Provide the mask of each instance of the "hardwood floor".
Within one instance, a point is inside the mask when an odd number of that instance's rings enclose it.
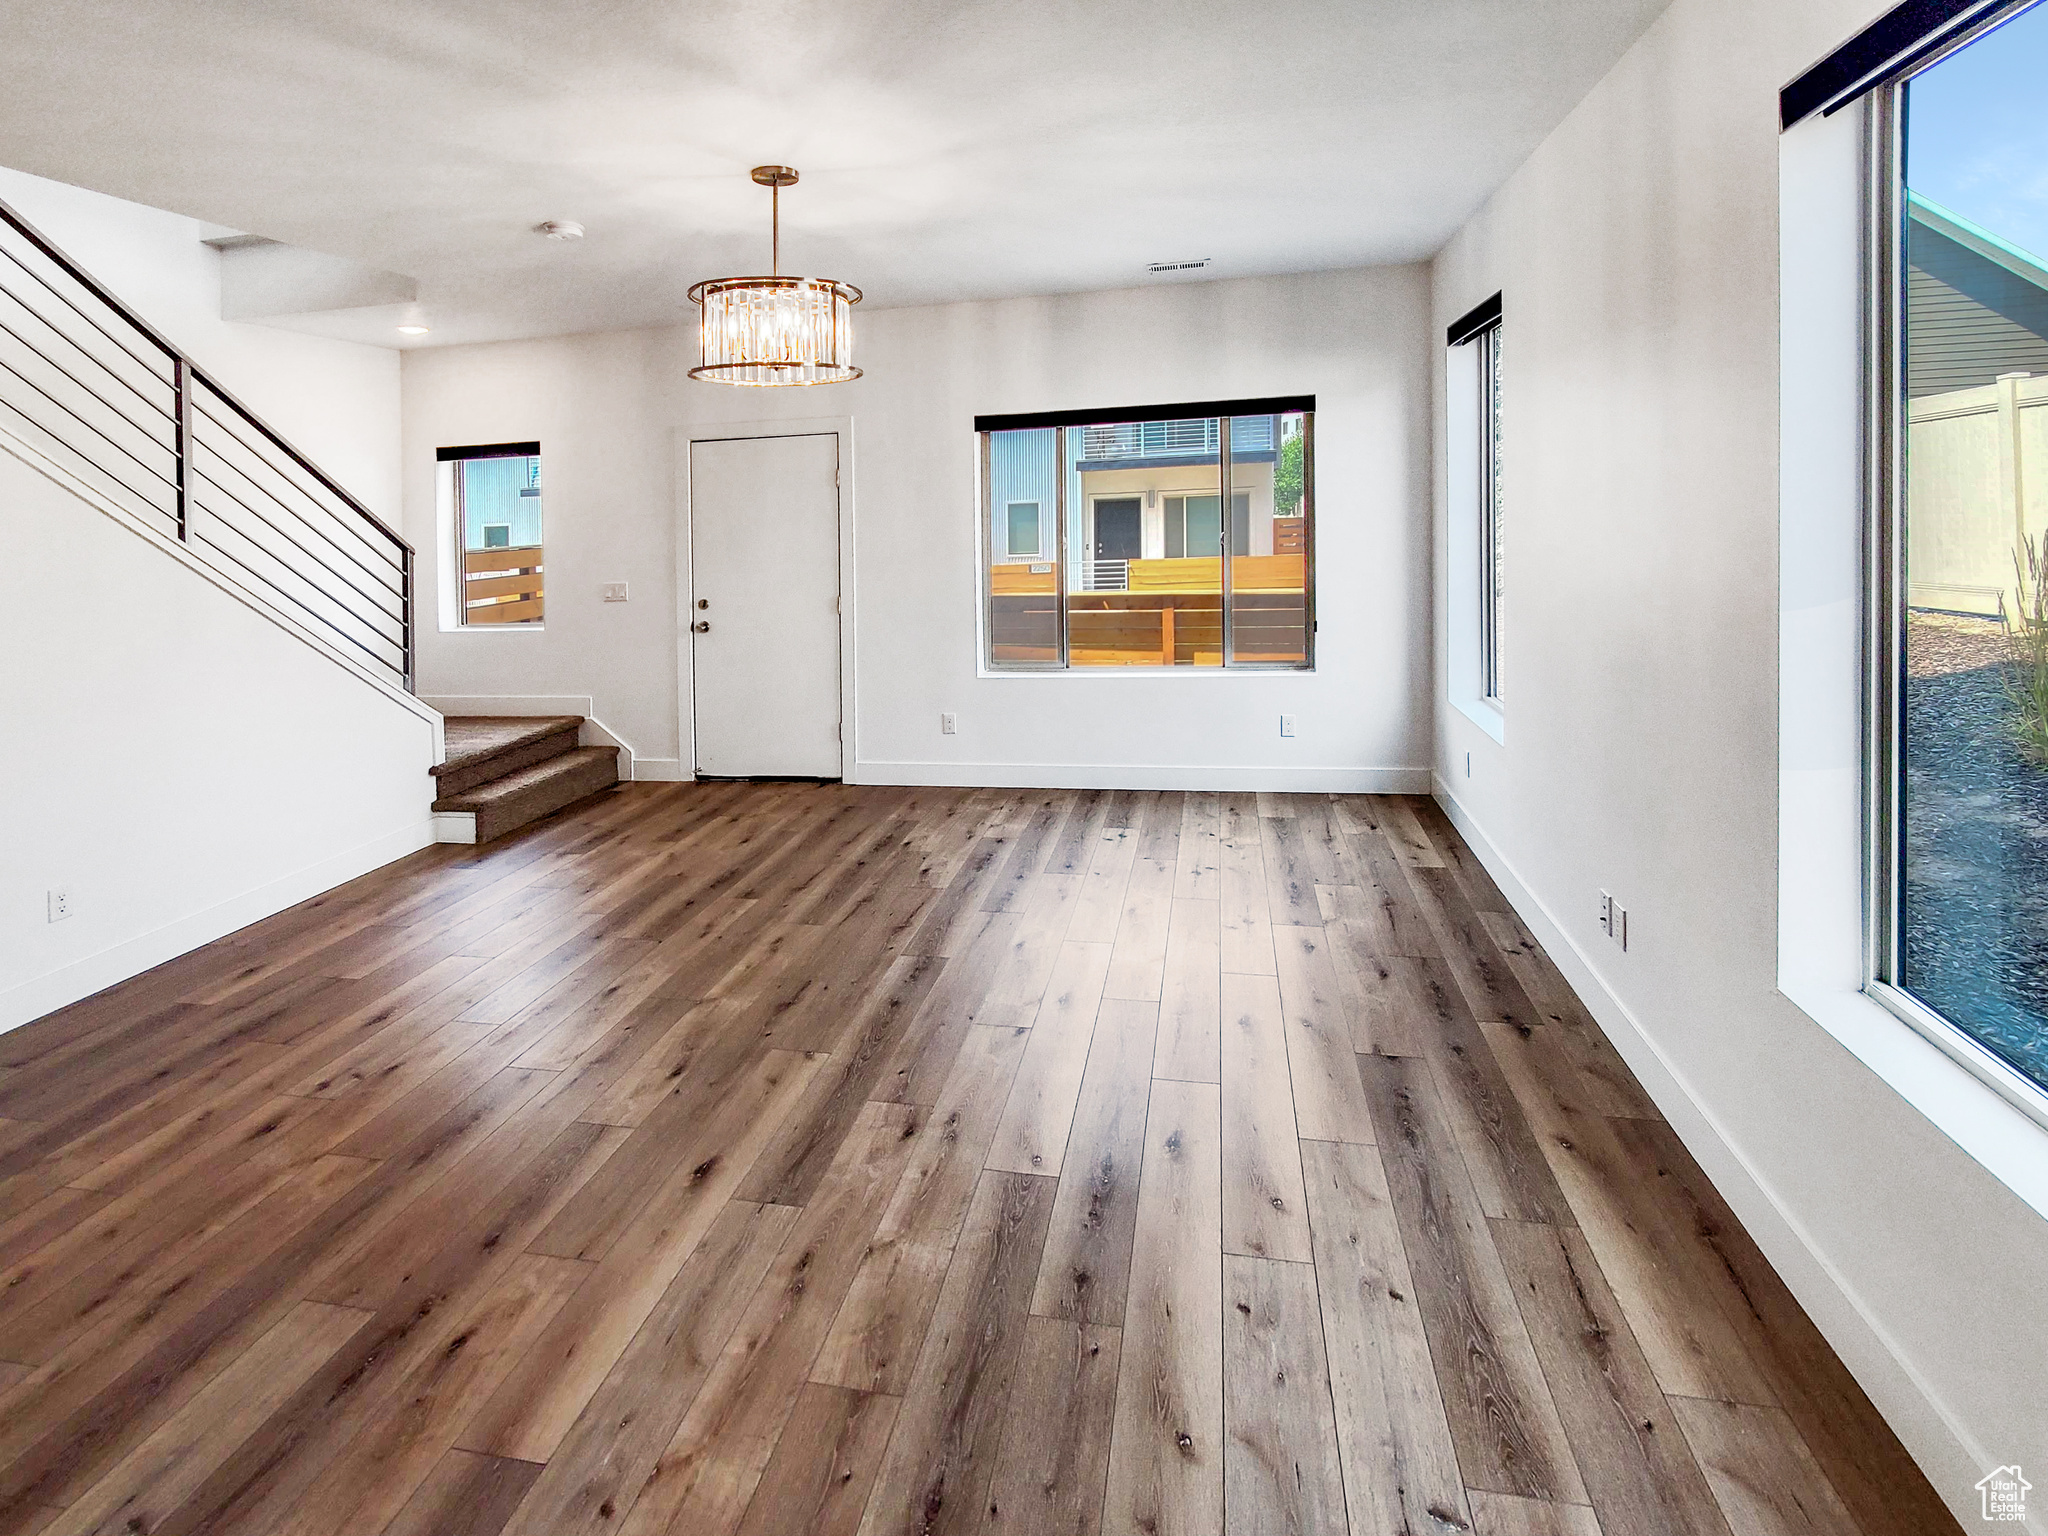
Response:
[[[712,785],[626,786],[494,846],[428,850],[0,1038],[0,1532],[522,1536],[1001,1532],[1177,1536],[1224,1532],[1622,1536],[1921,1536],[1955,1527],[1936,1496],[1433,804],[1404,798]]]

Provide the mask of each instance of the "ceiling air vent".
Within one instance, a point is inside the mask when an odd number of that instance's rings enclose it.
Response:
[[[1156,275],[1202,269],[1209,266],[1213,258],[1203,258],[1156,262],[1147,264],[1148,273]]]

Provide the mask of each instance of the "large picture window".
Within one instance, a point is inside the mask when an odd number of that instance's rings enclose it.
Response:
[[[544,615],[544,568],[539,445],[535,442],[440,449],[437,457],[452,468],[458,623],[467,626],[540,624]]]
[[[985,659],[992,669],[1035,670],[1119,667],[1304,669],[1313,665],[1313,399],[1292,398],[980,420]]]
[[[1925,1027],[1954,1031],[1987,1074],[2048,1086],[2048,200],[2048,129],[2040,111],[2041,81],[2048,78],[2048,6],[2016,14],[1882,89],[1874,100],[1878,341],[1874,374],[1879,449],[1872,605],[1873,986],[1880,998]]]

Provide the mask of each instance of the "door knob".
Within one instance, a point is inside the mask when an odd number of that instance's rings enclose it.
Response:
[[[698,621],[691,626],[694,632],[701,633],[708,633],[711,628],[709,621]]]

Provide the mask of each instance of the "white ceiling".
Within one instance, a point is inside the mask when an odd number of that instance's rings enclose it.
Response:
[[[0,163],[415,277],[430,345],[677,321],[692,280],[767,267],[768,194],[746,178],[755,163],[793,164],[804,180],[783,196],[784,268],[855,282],[876,306],[1137,286],[1149,261],[1213,256],[1201,279],[1405,261],[1430,255],[1644,29],[1666,0],[1129,0],[1113,4],[1058,0],[577,0],[44,0],[0,9]],[[326,316],[317,328],[392,344],[390,313]],[[581,220],[588,238],[559,244],[531,232],[546,218]]]

